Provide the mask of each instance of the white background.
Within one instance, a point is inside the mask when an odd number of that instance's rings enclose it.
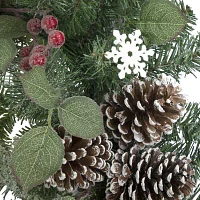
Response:
[[[188,102],[190,101],[193,102],[200,102],[200,93],[196,90],[199,86],[200,88],[200,73],[198,72],[195,73],[195,74],[197,78],[196,78],[192,75],[185,76],[187,77],[185,78],[183,77],[180,84],[182,88],[182,93],[186,95]],[[196,0],[184,0],[185,4],[188,4],[193,10],[197,18],[200,19],[200,9],[199,4],[200,6],[200,1]],[[12,133],[11,136],[12,138],[21,128],[21,127],[26,126],[24,125],[28,126],[28,123],[24,123],[23,126],[20,125],[20,122],[16,123],[16,124]],[[195,36],[197,33],[197,31],[200,32],[200,20],[197,21],[197,26],[194,28],[196,29],[193,33]],[[6,197],[5,200],[13,200],[14,198],[11,193],[10,191],[9,193]],[[0,200],[3,200],[3,198],[1,194],[3,190],[0,193]],[[198,198],[198,197],[194,199],[194,200]]]

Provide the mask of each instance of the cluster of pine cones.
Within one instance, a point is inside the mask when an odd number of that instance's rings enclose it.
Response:
[[[176,200],[181,199],[191,194],[195,185],[193,178],[194,172],[190,165],[191,160],[183,156],[177,157],[175,152],[163,153],[157,148],[152,148],[153,144],[158,143],[166,133],[171,134],[173,125],[184,113],[185,96],[180,93],[180,87],[174,82],[164,75],[160,75],[157,79],[153,80],[147,78],[144,82],[138,79],[134,79],[130,85],[125,85],[120,93],[105,94],[104,102],[100,105],[103,115],[104,123],[106,132],[93,139],[83,139],[69,135],[62,126],[56,126],[55,130],[62,139],[65,147],[65,155],[61,168],[44,183],[46,187],[57,187],[59,191],[73,192],[82,189],[88,189],[97,182],[101,182],[107,178],[107,188],[105,194],[107,200]]]

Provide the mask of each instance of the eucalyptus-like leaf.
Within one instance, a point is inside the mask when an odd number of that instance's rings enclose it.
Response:
[[[186,18],[179,8],[176,6],[171,2],[167,0],[150,0],[145,3],[144,4],[141,9],[140,22],[138,23],[138,27],[141,31],[143,35],[144,35],[155,44],[164,44],[173,39],[183,30],[187,23],[188,22]]]
[[[21,137],[16,143],[12,152],[11,165],[13,172],[17,179],[19,183],[23,188],[25,194],[34,187],[42,183],[52,175],[61,167],[64,156],[64,146],[62,142],[60,137],[53,130],[48,127],[39,127],[30,130]]]
[[[27,34],[26,22],[23,20],[19,18],[13,16],[7,15],[0,15],[0,38],[4,37],[8,38],[18,38]]]
[[[16,46],[14,42],[11,38],[0,38],[0,71],[5,72],[10,63],[14,58],[16,56],[17,52]]]
[[[89,98],[84,96],[75,96],[73,97],[67,98],[58,108],[58,114],[60,122],[65,128],[68,133],[74,136],[84,138],[93,138],[98,136],[99,135],[104,132],[103,121],[103,117],[99,107],[96,102]]]
[[[44,68],[38,66],[34,66],[31,70],[21,76],[20,79],[22,83],[24,90],[26,94],[30,99],[36,103],[37,103],[42,107],[46,109],[49,109],[56,108],[58,103],[59,103],[60,96],[61,96],[59,91],[53,88],[49,83],[46,77],[45,70]]]

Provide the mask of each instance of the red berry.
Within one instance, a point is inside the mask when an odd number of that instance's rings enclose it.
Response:
[[[26,71],[28,71],[32,68],[31,67],[29,63],[29,57],[25,57],[21,60],[20,64],[20,68]]]
[[[32,47],[28,46],[24,46],[26,47],[22,47],[20,50],[19,55],[21,57],[28,57],[29,56],[32,49]]]
[[[41,21],[41,28],[45,30],[47,33],[51,31],[56,29],[58,25],[58,21],[57,18],[51,15],[47,15],[43,17]]]
[[[49,49],[47,49],[47,47],[43,45],[36,45],[38,46],[34,46],[31,52],[31,54],[40,53],[44,53],[44,54],[47,58],[49,55]]]
[[[62,31],[54,30],[50,32],[48,38],[48,45],[54,48],[60,48],[65,42],[65,36],[63,32]]]
[[[39,66],[44,67],[47,61],[47,60],[46,56],[42,53],[35,53],[31,55],[29,61],[29,63],[31,67],[35,66]]]
[[[36,18],[32,18],[34,19],[30,19],[27,23],[27,29],[29,32],[30,33],[33,35],[37,35],[42,31],[41,27],[41,23],[40,19]]]

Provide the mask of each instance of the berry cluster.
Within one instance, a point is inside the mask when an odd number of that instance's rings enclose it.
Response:
[[[42,45],[36,45],[33,47],[27,46],[20,49],[20,51],[19,55],[22,59],[20,63],[20,66],[22,70],[29,71],[32,67],[37,66],[45,67],[47,60],[48,55],[49,57],[49,52],[50,48],[60,48],[65,42],[65,36],[63,32],[56,29],[58,25],[58,21],[57,18],[51,15],[46,15],[41,20],[37,18],[30,19],[27,23],[27,29],[29,33],[35,36],[42,32],[42,28],[48,35],[48,43],[46,46]]]

